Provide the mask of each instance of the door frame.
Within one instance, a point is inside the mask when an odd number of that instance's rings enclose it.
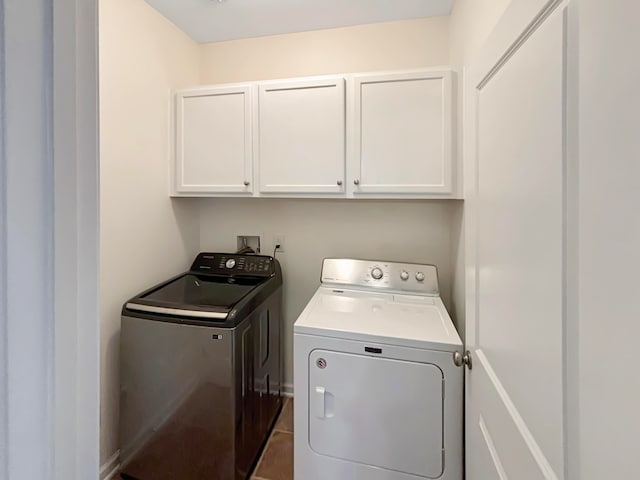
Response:
[[[472,132],[476,132],[477,116],[477,106],[474,100],[475,80],[489,76],[496,58],[505,61],[511,54],[511,46],[524,40],[547,15],[564,4],[568,10],[565,17],[567,31],[566,44],[567,61],[565,75],[566,100],[564,118],[566,131],[565,150],[566,166],[564,172],[564,268],[563,377],[563,441],[564,471],[558,473],[565,480],[579,480],[579,458],[580,440],[579,417],[579,332],[578,299],[579,276],[578,261],[579,176],[578,121],[579,81],[578,8],[579,0],[512,0],[473,63],[463,70],[463,164],[465,211],[465,307],[466,312],[465,331],[465,349],[474,346],[476,341],[477,291],[478,274],[476,253],[477,223],[477,167],[475,159],[476,149]],[[465,405],[469,405],[468,392],[465,392]]]
[[[99,203],[97,35],[97,0],[62,0],[31,2],[0,0],[0,33],[3,38],[0,65],[0,356],[0,478],[97,479],[99,467],[99,350],[98,275]]]

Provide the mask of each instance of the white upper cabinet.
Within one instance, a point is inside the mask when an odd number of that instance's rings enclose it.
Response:
[[[302,194],[319,193],[344,193],[345,175],[345,82],[343,77],[296,81],[278,81],[259,84],[257,158],[259,169],[259,191],[263,193],[298,193]]]
[[[300,78],[194,88],[177,92],[175,121],[176,141],[172,170],[172,194],[176,196],[240,196],[342,198],[458,198],[460,188],[452,155],[452,73],[446,70],[414,70],[406,71]]]
[[[451,91],[451,73],[447,71],[426,71],[415,73],[356,75],[353,80],[353,111],[351,135],[354,161],[352,185],[354,196],[371,196],[370,194],[453,194]]]
[[[252,190],[252,132],[251,128],[252,100],[252,88],[250,84],[202,89],[194,89],[176,93],[176,146],[174,170],[174,194],[200,194],[213,193],[250,194]]]

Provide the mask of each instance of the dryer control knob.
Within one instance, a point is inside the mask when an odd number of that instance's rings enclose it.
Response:
[[[424,281],[425,277],[424,273],[422,272],[417,272],[415,276],[416,280],[420,282]]]
[[[234,259],[228,259],[225,264],[226,268],[232,269],[233,268],[236,266],[236,260]]]
[[[403,270],[400,274],[400,278],[404,281],[408,280],[409,276],[409,273],[407,271]]]
[[[378,267],[374,267],[371,272],[371,276],[375,279],[379,280],[380,279],[383,277],[383,271]]]

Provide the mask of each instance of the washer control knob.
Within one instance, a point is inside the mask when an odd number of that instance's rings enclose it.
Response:
[[[381,279],[383,276],[383,271],[378,267],[376,267],[372,269],[371,274],[372,277],[377,280]]]
[[[225,264],[226,268],[232,269],[233,268],[236,266],[236,260],[234,259],[228,259]]]
[[[409,273],[407,271],[403,270],[400,274],[400,278],[404,281],[408,280],[409,276]]]
[[[415,276],[416,280],[420,282],[424,281],[425,277],[424,273],[422,272],[417,272]]]

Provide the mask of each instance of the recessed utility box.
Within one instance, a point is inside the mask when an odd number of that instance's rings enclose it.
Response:
[[[254,253],[259,254],[261,250],[261,235],[236,235],[237,241],[237,250],[238,252],[245,249],[250,248],[252,249]],[[250,252],[244,252],[247,253],[252,253]]]

